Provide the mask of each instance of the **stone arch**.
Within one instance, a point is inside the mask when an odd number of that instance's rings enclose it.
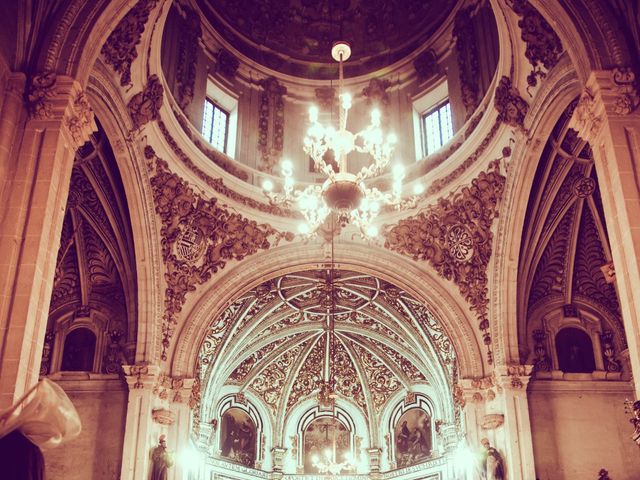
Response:
[[[454,343],[460,364],[460,376],[482,376],[486,369],[486,359],[481,349],[481,341],[469,315],[464,301],[455,294],[446,282],[418,264],[408,259],[381,249],[350,243],[337,246],[336,266],[377,276],[402,288],[429,307],[440,321]],[[324,258],[321,244],[311,245],[285,245],[254,255],[250,260],[252,268],[246,268],[246,261],[231,266],[219,273],[216,285],[204,293],[188,314],[177,335],[170,358],[172,375],[177,376],[193,375],[200,346],[210,320],[220,314],[233,299],[266,279],[289,272],[316,267],[324,262],[318,260]],[[425,280],[417,283],[416,279]]]

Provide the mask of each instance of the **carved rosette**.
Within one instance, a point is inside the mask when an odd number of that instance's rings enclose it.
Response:
[[[166,360],[167,354],[177,321],[188,294],[207,281],[231,260],[241,260],[257,251],[270,248],[272,240],[279,241],[281,237],[292,238],[288,235],[279,233],[269,225],[256,223],[218,205],[216,198],[206,199],[194,192],[183,179],[169,170],[166,162],[158,158],[151,147],[146,147],[145,154],[155,167],[151,181],[157,213],[161,219],[162,255],[166,270],[165,310],[162,331],[162,359]]]
[[[115,71],[121,75],[120,84],[125,86],[131,83],[131,66],[138,54],[136,48],[140,41],[151,12],[157,4],[159,0],[139,0],[120,22],[107,39],[101,50],[102,55],[104,56],[105,62],[113,67]]]
[[[139,129],[147,123],[158,118],[159,110],[163,102],[163,87],[158,77],[154,74],[148,78],[148,80],[143,91],[135,94],[129,102],[127,107],[135,129]]]
[[[505,178],[499,171],[499,162],[493,161],[487,172],[482,172],[471,184],[460,191],[440,200],[437,204],[414,216],[402,220],[396,225],[385,229],[385,247],[414,259],[426,261],[437,271],[440,276],[455,283],[477,317],[488,351],[489,361],[492,361],[491,346],[491,337],[489,331],[487,285],[487,266],[491,256],[493,235],[491,229],[493,221],[498,216],[498,206],[504,190]]]
[[[529,105],[520,95],[518,89],[513,86],[510,77],[503,76],[500,81],[496,89],[494,101],[494,105],[498,113],[498,120],[513,127],[523,128],[525,118],[528,111]]]

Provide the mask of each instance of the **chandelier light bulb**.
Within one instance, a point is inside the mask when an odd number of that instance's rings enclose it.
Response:
[[[370,225],[371,226],[367,227],[366,233],[368,237],[373,238],[378,236],[379,232],[378,228],[376,226]]]
[[[273,182],[271,180],[267,179],[265,179],[262,183],[262,187],[264,191],[269,192],[270,192],[273,190],[274,186]]]
[[[419,183],[418,183],[413,186],[413,191],[415,195],[421,195],[424,191],[425,189],[423,184]]]
[[[396,164],[393,168],[393,176],[396,178],[403,178],[405,174],[405,169],[403,165],[401,164]]]
[[[318,121],[319,110],[317,106],[313,105],[309,108],[309,118],[310,122],[315,123]]]
[[[352,107],[352,98],[350,94],[348,93],[344,93],[339,97],[341,97],[342,107],[343,109],[348,110]]]
[[[281,163],[281,169],[283,170],[283,174],[285,172],[292,172],[293,170],[293,164],[290,160],[286,159],[283,159]]]
[[[310,232],[310,228],[308,224],[306,223],[302,223],[298,225],[298,232],[303,235],[307,235],[312,232]]]
[[[371,123],[375,126],[379,126],[380,124],[381,114],[379,109],[376,108],[371,111]]]
[[[394,133],[389,133],[387,137],[387,142],[392,145],[396,143],[397,141],[397,135]]]

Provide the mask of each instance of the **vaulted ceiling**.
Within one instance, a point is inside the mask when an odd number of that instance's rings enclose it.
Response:
[[[212,325],[201,349],[200,360],[210,388],[215,382],[212,368],[215,363],[215,377],[225,384],[238,386],[241,391],[251,391],[262,399],[274,416],[284,415],[301,401],[316,393],[328,365],[327,303],[331,297],[327,281],[329,270],[313,270],[288,274],[260,285],[235,302]],[[378,416],[391,396],[398,391],[410,391],[415,384],[431,384],[448,392],[457,372],[455,352],[447,335],[433,315],[422,305],[400,289],[375,277],[350,271],[338,271],[335,283],[336,306],[335,315],[336,346],[333,360],[337,394],[357,405],[366,417],[372,419]]]
[[[535,310],[539,312],[565,305],[572,307],[578,305],[595,307],[612,319],[622,331],[620,307],[615,285],[605,274],[611,261],[611,254],[598,182],[590,145],[579,137],[569,125],[575,102],[566,110],[558,121],[546,145],[536,174],[528,208],[521,252],[520,279],[520,302],[521,320],[530,317]],[[526,335],[526,328],[521,328],[520,336]]]

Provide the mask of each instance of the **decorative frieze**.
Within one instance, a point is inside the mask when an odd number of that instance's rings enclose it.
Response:
[[[104,57],[106,63],[112,66],[116,72],[120,74],[120,85],[125,86],[131,84],[131,65],[138,55],[137,46],[140,42],[143,33],[151,12],[157,4],[159,0],[140,0],[135,5],[125,16],[109,36],[102,48],[101,52]]]
[[[487,286],[488,282],[487,267],[492,251],[493,234],[491,228],[493,221],[498,216],[498,205],[502,196],[506,178],[500,173],[499,162],[495,161],[490,164],[488,172],[482,172],[471,184],[460,191],[440,199],[437,204],[426,209],[417,215],[402,220],[395,226],[387,227],[384,233],[385,239],[385,247],[418,260],[428,261],[441,277],[454,282],[476,316],[488,351],[489,361],[492,361],[491,347],[492,339],[489,331]]]

